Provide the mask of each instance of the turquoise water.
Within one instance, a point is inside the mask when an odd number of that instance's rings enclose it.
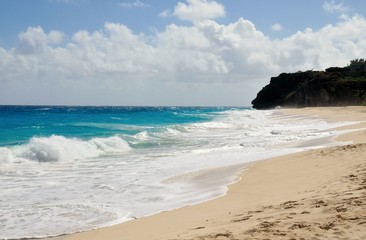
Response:
[[[138,149],[159,147],[159,148],[179,145],[179,139],[171,139],[169,132],[181,130],[188,124],[212,121],[220,113],[230,110],[239,110],[244,108],[212,107],[97,107],[41,106],[0,106],[0,147],[24,146],[22,150],[18,147],[17,151],[7,151],[6,160],[0,153],[0,160],[6,161],[23,159],[43,162],[60,160],[60,158],[71,158],[96,157],[104,154],[119,153],[129,148]],[[80,150],[86,152],[79,154]]]
[[[47,137],[54,135],[84,139],[89,139],[95,137],[108,137],[116,134],[125,135],[133,135],[143,131],[153,132],[162,131],[165,127],[173,125],[199,122],[210,121],[220,112],[226,111],[232,109],[246,109],[244,108],[212,107],[89,107],[47,106],[0,106],[0,146],[16,145],[25,143],[33,137]]]
[[[333,136],[335,132],[330,129],[338,125],[327,123],[315,118],[294,117],[290,119],[283,118],[272,111],[257,111],[249,108],[225,107],[106,107],[44,106],[0,106],[0,239],[6,239],[53,236],[102,227],[144,216],[200,202],[223,195],[226,190],[226,185],[234,181],[237,165],[282,154],[302,150],[295,148],[278,148],[279,144],[289,144],[316,138]],[[197,182],[194,176],[210,176],[208,180]],[[232,170],[221,172],[216,169],[228,168]]]

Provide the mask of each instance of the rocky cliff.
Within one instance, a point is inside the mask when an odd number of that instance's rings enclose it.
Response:
[[[355,73],[348,67],[341,68],[337,67],[333,67],[322,71],[311,71],[292,73],[283,73],[276,77],[272,77],[269,84],[260,91],[252,102],[254,108],[259,109],[270,109],[278,106],[287,107],[329,106],[360,105],[366,104],[366,76],[365,72],[359,72]]]

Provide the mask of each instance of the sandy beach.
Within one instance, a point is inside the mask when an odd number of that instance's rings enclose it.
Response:
[[[337,141],[347,142],[347,145],[311,150],[252,163],[241,174],[240,179],[237,183],[230,185],[226,195],[200,204],[189,206],[143,218],[110,227],[59,237],[65,240],[121,239],[125,240],[130,239],[235,239],[366,239],[366,171],[366,107],[328,107],[326,108],[282,109],[276,111],[282,116],[291,115],[316,116],[327,121],[356,121],[361,122],[338,130],[359,129],[336,137]]]

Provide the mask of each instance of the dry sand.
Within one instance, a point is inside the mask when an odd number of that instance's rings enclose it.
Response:
[[[240,181],[229,186],[228,192],[225,196],[200,204],[185,207],[175,210],[158,214],[110,227],[62,237],[67,240],[94,239],[122,240],[129,239],[147,240],[154,239],[299,239],[366,239],[366,130],[361,130],[338,137],[338,141],[353,141],[348,145],[307,151],[253,163],[242,173]],[[330,121],[366,121],[366,107],[338,107],[331,108],[280,109],[278,114],[293,115],[317,116]],[[362,123],[341,129],[366,128],[366,122]]]

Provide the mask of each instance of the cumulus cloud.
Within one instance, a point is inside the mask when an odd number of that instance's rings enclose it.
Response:
[[[159,17],[167,17],[171,16],[171,10],[169,9],[167,9],[163,11],[159,14]]]
[[[280,23],[276,23],[271,26],[272,31],[281,31],[282,29],[282,25]]]
[[[48,45],[56,45],[62,42],[64,38],[64,34],[62,32],[56,31],[52,31],[48,33],[45,33],[42,28],[40,26],[36,27],[29,27],[26,31],[21,33],[18,35],[19,39],[19,45],[17,49],[18,50],[22,53],[31,53],[42,50],[43,49]]]
[[[215,1],[207,0],[186,0],[186,3],[180,2],[176,5],[172,14],[182,20],[195,21],[206,19],[214,19],[216,18],[225,16],[225,9],[223,5]]]
[[[344,13],[350,10],[345,6],[343,2],[337,3],[333,0],[331,1],[325,1],[323,4],[323,8],[326,12],[335,13]]]
[[[352,17],[343,17],[336,25],[328,25],[318,30],[307,29],[298,32],[286,38],[273,40],[259,31],[251,21],[244,19],[225,25],[211,20],[203,20],[195,22],[190,26],[170,25],[163,31],[148,35],[133,32],[128,26],[116,23],[107,23],[100,29],[93,32],[87,31],[79,31],[67,37],[60,31],[45,32],[41,27],[30,27],[20,34],[18,47],[11,49],[0,48],[0,72],[1,76],[0,102],[4,103],[4,98],[11,99],[13,90],[19,86],[23,86],[25,92],[50,86],[67,91],[75,92],[75,100],[77,89],[85,93],[87,88],[96,91],[116,91],[115,95],[111,94],[102,95],[120,99],[125,104],[133,104],[125,99],[136,96],[135,104],[143,104],[143,99],[150,104],[152,99],[161,99],[156,104],[161,104],[170,99],[170,104],[174,104],[170,98],[184,99],[190,89],[199,89],[203,95],[202,99],[212,97],[220,91],[231,92],[224,97],[228,99],[244,99],[248,102],[261,87],[273,76],[285,71],[288,72],[313,69],[323,69],[330,66],[344,66],[352,59],[366,56],[366,21],[364,17],[356,15]],[[165,95],[157,94],[161,90]],[[177,104],[185,104],[177,100]]]

